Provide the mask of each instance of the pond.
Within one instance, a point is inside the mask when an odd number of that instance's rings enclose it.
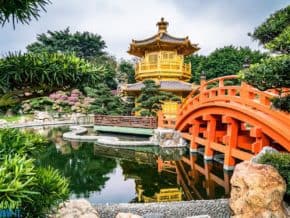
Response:
[[[39,165],[45,166],[49,165],[59,170],[65,177],[69,178],[71,191],[70,198],[85,198],[93,204],[102,203],[152,202],[223,198],[229,196],[229,180],[231,175],[224,171],[221,164],[214,162],[204,162],[201,155],[190,154],[184,149],[161,149],[157,147],[137,148],[117,148],[105,146],[87,142],[66,141],[62,139],[63,132],[69,131],[68,127],[42,127],[34,130],[46,136],[52,141],[51,145],[40,154],[37,161]],[[122,135],[121,139],[140,140],[143,138]],[[94,134],[91,129],[88,134]]]

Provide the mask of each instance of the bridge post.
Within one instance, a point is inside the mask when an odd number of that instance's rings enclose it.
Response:
[[[228,116],[223,116],[222,118],[222,122],[225,123],[227,123],[227,132],[226,136],[224,136],[223,140],[226,145],[224,160],[224,169],[227,170],[231,170],[233,169],[235,164],[235,160],[233,156],[232,155],[232,149],[237,147],[238,140],[239,122],[233,118],[232,118]]]
[[[197,120],[193,120],[192,123],[193,125],[191,129],[191,135],[190,148],[190,152],[197,152],[198,145],[195,141],[196,137],[198,137],[200,130],[200,126],[201,122]]]
[[[204,155],[204,159],[207,160],[212,160],[213,158],[213,149],[211,147],[211,143],[214,142],[215,138],[216,130],[216,118],[214,116],[210,115],[204,115],[202,119],[207,121],[207,128],[205,133],[206,135],[206,141]]]

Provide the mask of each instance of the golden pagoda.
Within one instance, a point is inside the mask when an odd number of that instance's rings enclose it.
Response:
[[[139,95],[142,87],[144,88],[143,81],[147,79],[153,80],[160,86],[160,90],[173,93],[182,99],[187,96],[192,89],[192,84],[187,82],[191,77],[191,67],[190,63],[184,63],[184,57],[193,53],[199,50],[198,44],[192,44],[188,37],[182,38],[172,37],[167,31],[168,23],[162,18],[157,24],[158,28],[158,33],[153,36],[143,40],[132,40],[128,53],[138,57],[139,60],[135,67],[135,78],[138,83],[131,84],[127,84],[123,87],[123,91],[128,95],[134,96],[136,99]],[[167,101],[163,103],[162,109],[163,115],[176,115],[178,104],[175,102]]]

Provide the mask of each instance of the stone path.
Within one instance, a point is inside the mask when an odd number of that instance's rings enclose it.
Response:
[[[216,200],[208,200],[190,201],[182,202],[160,203],[146,203],[148,204],[135,203],[127,204],[129,203],[117,204],[100,204],[94,205],[99,214],[100,218],[110,218],[115,217],[119,212],[136,214],[145,218],[183,218],[200,215],[208,215],[213,218],[226,218],[230,217],[230,211],[227,199],[220,199]]]

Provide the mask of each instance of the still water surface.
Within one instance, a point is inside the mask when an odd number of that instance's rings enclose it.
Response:
[[[183,200],[210,199],[228,197],[229,191],[229,180],[231,175],[223,171],[222,165],[214,162],[205,162],[200,155],[190,154],[184,149],[160,149],[156,147],[146,148],[131,148],[126,149],[108,147],[86,142],[73,142],[62,140],[62,132],[69,131],[68,127],[44,127],[35,130],[48,137],[52,142],[50,146],[42,152],[37,161],[40,165],[45,166],[49,165],[59,170],[65,177],[69,178],[70,182],[71,198],[85,198],[92,203],[114,203],[145,202]],[[143,140],[144,138],[125,136],[124,135],[119,138],[129,140]],[[94,134],[91,130],[88,134]]]

